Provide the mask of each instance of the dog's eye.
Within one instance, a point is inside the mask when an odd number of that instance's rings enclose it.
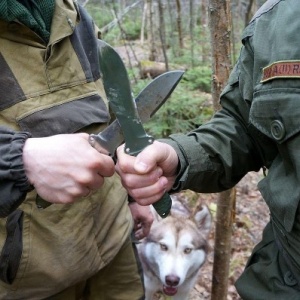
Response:
[[[185,254],[190,254],[192,252],[192,248],[185,248],[184,251]]]
[[[164,244],[160,244],[160,247],[162,251],[167,251],[168,249],[168,247]]]

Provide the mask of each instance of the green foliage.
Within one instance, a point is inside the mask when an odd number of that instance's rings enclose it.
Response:
[[[197,127],[211,118],[213,111],[210,101],[210,95],[196,91],[191,91],[187,85],[187,81],[183,78],[170,97],[160,109],[156,113],[149,122],[148,121],[145,125],[147,132],[156,138],[165,137],[172,133],[187,132]],[[140,80],[136,86],[132,89],[140,91],[143,88]],[[146,85],[148,81],[147,81],[142,84]]]
[[[98,4],[94,4],[89,2],[85,7],[89,13],[92,17],[96,25],[100,28],[102,28],[113,20],[113,16],[111,12],[108,8],[102,7]]]
[[[136,40],[140,38],[141,25],[140,18],[136,20],[136,19],[131,17],[129,18],[125,18],[122,27],[123,29],[127,40]]]
[[[211,78],[212,72],[211,67],[207,66],[199,66],[194,68],[187,71],[185,75],[186,83],[188,88],[192,90],[194,90],[198,89],[204,92],[209,93],[211,90]]]
[[[120,23],[123,31],[123,35],[117,21],[114,25],[108,32],[103,32],[103,38],[109,43],[114,44],[114,40],[119,40],[122,38],[128,40],[135,40],[140,37],[141,23],[140,13],[139,10],[133,10],[130,14],[121,18]],[[96,3],[91,2],[87,4],[86,8],[92,17],[96,25],[101,29],[105,27],[106,25],[111,23],[115,18],[113,13],[113,9],[112,5],[103,7]]]
[[[172,133],[187,132],[192,130],[211,118],[213,111],[210,94],[211,86],[211,70],[210,63],[207,59],[203,64],[203,56],[201,52],[204,48],[199,46],[194,49],[193,67],[190,66],[192,62],[190,48],[188,47],[180,50],[180,55],[176,55],[176,51],[174,52],[168,49],[169,60],[171,69],[187,69],[181,81],[174,91],[171,96],[166,102],[145,126],[147,132],[156,138],[165,137]],[[121,39],[134,40],[138,40],[140,35],[141,25],[141,21],[140,10],[134,8],[129,14],[124,16],[121,21],[121,25],[125,35],[123,35],[118,24],[110,28],[108,32],[103,34],[105,41],[115,46],[121,44]],[[92,16],[96,24],[100,29],[111,23],[114,19],[112,3],[104,6],[99,5],[96,1],[90,1],[86,8]],[[139,71],[136,67],[132,69],[127,67],[128,73],[131,80],[133,92],[135,97],[151,79],[141,80],[136,80],[139,76]],[[186,46],[191,42],[186,39]],[[199,28],[196,35],[200,34]]]

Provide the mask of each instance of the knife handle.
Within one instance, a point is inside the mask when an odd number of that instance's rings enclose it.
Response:
[[[156,202],[152,204],[155,209],[159,215],[163,218],[165,218],[169,215],[171,208],[172,204],[172,200],[169,194],[167,193],[165,193],[161,199]]]

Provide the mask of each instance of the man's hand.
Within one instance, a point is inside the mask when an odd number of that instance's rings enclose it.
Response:
[[[69,203],[74,202],[78,197],[86,196],[93,190],[100,188],[104,182],[104,177],[111,177],[114,173],[114,163],[111,157],[100,153],[90,146],[88,141],[89,135],[85,133],[80,133],[76,134],[65,134],[42,138],[29,138],[25,143],[23,150],[23,161],[26,174],[30,182],[35,188],[40,197],[49,202],[54,203]]]
[[[151,226],[153,222],[154,218],[150,208],[150,206],[141,206],[136,202],[132,202],[128,204],[131,211],[132,216],[134,220],[134,231],[136,239],[141,239],[145,237],[149,234]]]
[[[160,199],[166,191],[170,190],[175,181],[177,168],[179,162],[178,157],[174,148],[167,144],[156,141],[153,144],[148,146],[140,153],[136,157],[128,155],[124,153],[124,145],[119,147],[117,150],[117,155],[118,159],[117,161],[116,170],[121,177],[122,183],[127,190],[129,195],[137,201],[141,205],[149,205]]]

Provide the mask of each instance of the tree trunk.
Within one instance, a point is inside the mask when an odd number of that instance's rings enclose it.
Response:
[[[158,0],[159,21],[159,32],[161,43],[164,59],[165,63],[165,67],[167,71],[169,70],[168,57],[167,58],[166,45],[166,37],[165,28],[164,13],[164,9],[163,4],[161,0]]]
[[[168,43],[171,47],[172,52],[174,57],[176,57],[176,53],[174,45],[177,44],[174,41],[174,34],[176,26],[174,20],[173,16],[173,12],[171,2],[170,0],[167,0],[167,4],[169,17],[170,21],[170,26],[169,30],[170,30],[169,34],[169,38]]]
[[[201,0],[201,28],[201,37],[202,41],[200,45],[200,47],[203,49],[201,50],[202,56],[202,62],[207,62],[210,58],[211,54],[209,49],[208,51],[207,43],[208,29],[207,11],[208,13],[208,0]]]
[[[116,7],[115,0],[112,0],[113,9],[113,13],[117,22],[118,25],[121,33],[121,37],[122,37],[124,41],[126,41],[126,32],[123,27],[122,24],[121,19],[117,17]],[[133,64],[132,66],[130,55],[127,47],[125,42],[125,47],[125,48],[128,59],[128,61],[131,71],[133,68]],[[135,53],[133,48],[131,44],[130,43],[128,44],[134,57],[137,62],[138,60]],[[137,83],[137,79],[133,72],[133,78],[135,83]],[[121,13],[120,15],[122,15]]]
[[[228,79],[231,69],[231,58],[230,29],[231,23],[230,4],[230,0],[209,0],[209,16],[211,35],[211,41],[213,60],[213,67],[212,94],[215,111],[221,108],[219,102],[220,94]],[[220,193],[218,200],[216,228],[214,252],[214,261],[211,300],[226,300],[228,291],[228,279],[230,263],[231,245],[232,227],[235,198],[235,190],[233,189]]]
[[[235,23],[232,19],[231,22],[232,28],[231,35],[232,51],[232,61],[235,62],[236,62],[236,55],[237,51],[236,46],[236,30]],[[233,19],[237,20],[238,18],[239,17],[236,9],[233,9],[232,15],[233,13]]]
[[[191,63],[192,69],[194,66],[194,0],[190,0],[190,22],[189,27],[190,31],[191,47]]]
[[[154,33],[154,23],[153,18],[154,20],[154,13],[153,4],[152,0],[147,0],[149,11],[149,19],[148,17],[149,22],[146,23],[150,26],[148,26],[148,36],[150,48],[149,60],[151,61],[155,61],[157,56],[156,49]]]
[[[247,6],[245,17],[245,26],[247,26],[247,25],[250,21],[252,17],[252,9],[254,2],[254,0],[249,0],[249,2]]]
[[[201,22],[202,26],[205,26],[206,27],[208,22],[207,21],[207,0],[202,0],[201,3]]]
[[[181,21],[182,23],[181,14],[181,2],[180,0],[176,0],[177,14],[177,27],[178,33],[179,45],[180,49],[183,49],[184,45],[183,46],[183,41],[182,26]]]
[[[212,285],[211,300],[226,300],[228,292],[228,281],[230,266],[231,249],[232,227],[234,221],[235,211],[236,191],[235,187],[231,189],[223,192],[218,195],[215,236],[214,255],[213,276],[212,281]]]
[[[147,1],[144,0],[143,12],[142,17],[142,22],[141,29],[140,40],[142,46],[144,43],[145,35],[146,21],[147,12],[148,8]]]
[[[231,17],[229,3],[230,5],[230,0],[210,0],[209,3],[210,31],[211,29],[211,45],[213,61],[212,66],[213,77],[212,84],[212,94],[214,105],[216,111],[220,108],[219,103],[219,98],[222,91],[227,81],[232,67],[231,64],[231,46],[230,42],[231,30]]]

